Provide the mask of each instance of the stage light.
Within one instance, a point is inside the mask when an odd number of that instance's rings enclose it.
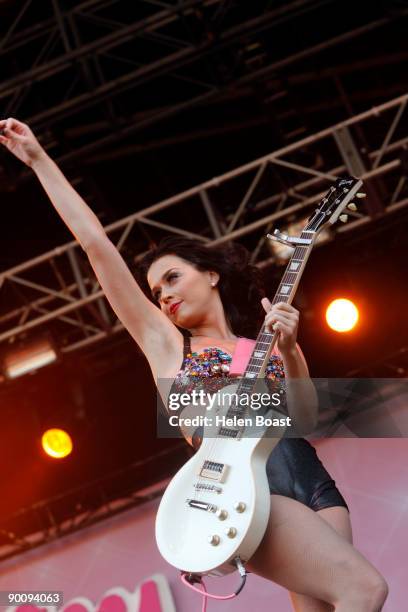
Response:
[[[42,436],[42,445],[44,452],[53,458],[63,458],[67,456],[72,452],[73,446],[72,440],[69,434],[64,430],[56,428],[52,428],[44,432]]]
[[[358,310],[354,303],[348,299],[340,298],[331,302],[326,311],[326,321],[330,328],[338,332],[347,332],[352,330],[358,321],[359,315]]]
[[[22,345],[11,347],[3,357],[3,370],[7,378],[13,379],[38,369],[57,360],[57,354],[50,340],[46,337],[25,341]]]

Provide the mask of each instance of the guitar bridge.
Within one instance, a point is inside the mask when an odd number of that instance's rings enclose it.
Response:
[[[195,482],[194,487],[197,491],[214,492],[218,494],[222,493],[222,487],[216,486],[218,485],[203,483],[196,483]]]

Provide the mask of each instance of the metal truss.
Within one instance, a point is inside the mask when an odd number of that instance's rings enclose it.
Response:
[[[105,227],[107,233],[120,252],[127,258],[131,252],[135,263],[151,244],[165,234],[185,236],[208,245],[222,245],[234,240],[242,240],[252,251],[253,262],[262,268],[274,261],[264,237],[277,222],[281,228],[293,221],[306,218],[326,192],[330,182],[343,173],[352,173],[364,180],[368,197],[364,208],[351,214],[349,223],[333,230],[339,233],[352,231],[383,215],[388,215],[408,206],[407,171],[407,155],[408,137],[404,123],[408,98],[407,94],[282,148],[222,175],[148,207]],[[51,330],[60,353],[68,353],[106,338],[123,329],[109,308],[84,253],[77,242],[73,241],[3,272],[0,277],[3,310],[0,314],[0,342],[6,343],[32,331]]]
[[[26,29],[17,28],[34,1],[28,0],[3,38],[0,48],[0,62],[30,43],[36,42],[39,50],[30,67],[0,83],[0,100],[5,101],[4,115],[19,113],[22,106],[33,93],[34,87],[44,86],[44,93],[58,85],[61,97],[52,104],[42,103],[48,110],[26,116],[26,120],[37,130],[45,129],[51,123],[108,100],[163,74],[169,74],[179,82],[189,83],[200,93],[218,90],[219,78],[210,69],[198,79],[173,72],[196,61],[209,53],[213,54],[232,45],[242,37],[249,34],[253,35],[271,25],[277,25],[319,5],[334,0],[297,0],[273,10],[268,10],[225,31],[219,30],[223,19],[234,3],[227,0],[187,0],[173,3],[142,0],[130,25],[124,21],[128,13],[125,2],[116,0],[89,0],[79,3],[69,10],[63,11],[58,0],[52,0],[53,16]],[[117,124],[121,118],[112,104],[106,103],[106,117]],[[125,45],[141,39],[146,47],[146,60],[139,48],[132,47],[130,54]],[[113,7],[113,17],[104,16],[108,7]],[[151,103],[145,116],[152,116]],[[94,39],[87,43],[81,39],[90,37]],[[113,64],[115,76],[111,78]]]
[[[10,516],[0,521],[0,562],[4,560],[78,531],[154,499],[162,496],[169,479],[158,479],[158,482],[142,489],[134,490],[134,483],[148,472],[152,465],[165,465],[167,470],[169,466],[176,468],[191,456],[191,449],[182,442],[168,450],[161,451],[154,456],[137,462],[93,482],[89,482],[75,489],[66,491],[58,496],[44,500],[33,505],[22,509]],[[127,491],[122,487],[119,494],[115,489],[115,484],[125,478],[133,483]]]
[[[168,117],[219,98],[222,92],[232,95],[283,70],[294,63],[387,26],[397,17],[408,15],[408,11],[395,0],[381,18],[370,18],[363,24],[328,38],[322,28],[320,40],[299,51],[280,57],[276,49],[270,50],[263,39],[266,30],[272,38],[274,29],[334,3],[336,0],[292,0],[288,2],[265,3],[261,13],[254,3],[245,3],[245,10],[232,0],[183,0],[175,1],[141,0],[134,4],[123,0],[82,0],[63,8],[62,0],[49,0],[42,3],[44,16],[27,27],[28,14],[36,14],[34,0],[20,2],[20,9],[0,41],[0,72],[4,75],[0,84],[0,100],[3,116],[15,115],[30,124],[44,145],[59,163],[77,160],[113,143],[118,143],[131,134]],[[404,61],[404,55],[394,56],[386,61]],[[283,90],[279,78],[277,88]]]
[[[398,350],[384,355],[379,359],[370,362],[359,368],[348,371],[345,377],[356,378],[400,378],[406,378],[408,371],[408,346],[401,346]]]

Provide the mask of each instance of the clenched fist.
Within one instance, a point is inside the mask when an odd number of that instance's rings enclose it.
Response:
[[[0,120],[0,143],[6,147],[7,149],[28,166],[32,167],[35,162],[45,154],[44,150],[29,127],[25,124],[13,118],[9,118],[4,120]]]

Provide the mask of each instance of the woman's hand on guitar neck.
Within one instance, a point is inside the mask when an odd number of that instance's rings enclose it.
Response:
[[[29,127],[25,124],[13,118],[0,120],[0,143],[24,163],[29,167],[33,167],[36,161],[42,158],[46,153]]]
[[[267,313],[265,317],[265,322],[267,330],[271,332],[279,332],[278,336],[277,345],[279,352],[283,355],[296,352],[296,343],[299,319],[299,312],[291,305],[284,302],[279,302],[273,305],[268,298],[263,298],[261,301],[263,307]]]

